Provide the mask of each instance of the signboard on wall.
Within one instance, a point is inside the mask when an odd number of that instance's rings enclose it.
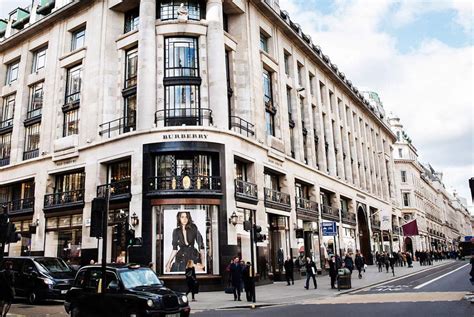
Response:
[[[205,238],[206,230],[206,210],[164,210],[163,249],[163,262],[164,274],[184,274],[188,261],[192,259],[197,274],[202,273],[207,273],[206,261],[207,247]]]
[[[321,223],[323,236],[333,236],[337,235],[337,233],[336,222],[323,222]]]

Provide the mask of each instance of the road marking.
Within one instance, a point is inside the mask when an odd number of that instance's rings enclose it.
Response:
[[[419,285],[413,288],[415,289],[419,289],[436,281],[459,270],[471,264],[466,264],[454,270],[444,274],[431,280]]]
[[[365,303],[369,304],[376,303],[383,303],[428,302],[433,301],[437,302],[444,301],[457,301],[462,300],[465,295],[465,292],[412,292],[410,293],[382,293],[358,295],[344,296],[321,299],[312,299],[304,301],[303,304],[358,304]]]

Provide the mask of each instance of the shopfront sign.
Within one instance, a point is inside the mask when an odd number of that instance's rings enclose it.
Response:
[[[336,222],[323,222],[321,223],[323,236],[333,236],[337,235],[337,233]]]

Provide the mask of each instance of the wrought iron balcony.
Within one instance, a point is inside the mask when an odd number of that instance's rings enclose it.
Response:
[[[3,166],[9,165],[10,163],[10,157],[5,157],[1,159],[0,160],[0,167]]]
[[[106,198],[106,192],[107,188],[110,188],[110,200],[114,200],[129,199],[131,198],[131,179],[127,179],[113,182],[106,184],[97,186],[97,197],[102,198]]]
[[[121,117],[123,118],[116,119],[99,125],[99,135],[101,136],[105,136],[109,138],[111,137],[113,132],[117,131],[118,136],[119,135],[123,133],[130,132],[133,128],[133,131],[136,127],[136,122],[135,117]]]
[[[125,79],[125,84],[124,89],[127,89],[132,88],[137,86],[137,76],[130,76],[130,77]]]
[[[204,108],[178,108],[172,109],[158,110],[155,114],[155,123],[158,123],[160,121],[164,121],[164,126],[180,126],[184,125],[191,126],[199,126],[212,125],[213,121],[212,114],[212,110]]]
[[[39,155],[39,149],[33,149],[35,150],[25,151],[23,154],[23,160],[27,160],[38,157]]]
[[[11,129],[13,126],[13,118],[13,117],[0,122],[0,131]]]
[[[321,205],[321,214],[322,218],[335,221],[339,221],[339,211],[338,209],[328,205]]]
[[[290,195],[285,193],[270,189],[271,188],[264,188],[265,200],[264,198],[265,206],[267,207],[289,211],[291,210],[291,204]]]
[[[42,115],[42,107],[37,107],[33,106],[32,109],[28,110],[26,117],[26,119],[30,119],[34,118],[39,117]]]
[[[258,194],[257,185],[255,184],[244,181],[243,180],[235,179],[235,196],[236,200],[249,203],[257,204],[258,202]]]
[[[307,199],[299,197],[295,197],[296,209],[297,214],[304,217],[308,219],[308,220],[317,221],[319,215],[318,214],[318,203],[314,201]]]
[[[255,125],[237,116],[230,116],[230,129],[243,135],[249,137],[254,137],[255,135]]]
[[[341,212],[342,222],[347,224],[351,224],[355,225],[357,222],[356,218],[356,214],[348,211],[346,210],[341,210]]]
[[[12,215],[14,214],[31,213],[34,211],[34,202],[35,198],[34,197],[30,197],[28,198],[21,199],[17,200],[14,200],[4,203],[5,204],[7,208],[7,212]]]
[[[59,192],[45,195],[44,202],[44,209],[54,209],[72,207],[78,207],[84,205],[84,189],[77,190],[64,192]]]
[[[376,229],[380,229],[381,223],[381,221],[379,219],[374,217],[373,215],[371,218],[371,224],[372,228]]]
[[[67,111],[68,109],[69,108],[79,104],[80,102],[80,92],[76,92],[66,96],[65,100],[65,104],[63,107],[63,111]]]
[[[221,176],[184,175],[186,176],[161,176],[150,178],[148,182],[148,194],[168,194],[189,192],[202,193],[221,193],[222,189]]]

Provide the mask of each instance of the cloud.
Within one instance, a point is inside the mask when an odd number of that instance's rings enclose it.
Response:
[[[280,0],[280,7],[289,11],[291,19],[301,24],[304,32],[312,35],[313,41],[322,47],[323,53],[329,55],[331,59],[349,78],[357,87],[378,92],[387,111],[399,116],[411,138],[426,162],[435,161],[439,170],[445,174],[446,187],[456,187],[458,193],[466,197],[470,197],[468,185],[465,179],[474,176],[472,165],[465,162],[473,162],[474,144],[474,111],[472,87],[474,83],[473,72],[473,59],[474,53],[472,44],[459,47],[452,47],[438,39],[428,37],[420,40],[417,46],[406,53],[397,48],[403,38],[397,38],[397,33],[385,33],[381,27],[385,21],[395,21],[397,26],[408,26],[418,19],[422,19],[430,12],[448,10],[456,10],[451,23],[458,28],[461,33],[472,30],[472,5],[470,1],[384,1],[342,0],[335,3],[332,12],[323,14],[315,4],[309,8],[316,12],[309,12],[308,7],[295,0]],[[436,30],[438,21],[433,21],[433,30]]]

